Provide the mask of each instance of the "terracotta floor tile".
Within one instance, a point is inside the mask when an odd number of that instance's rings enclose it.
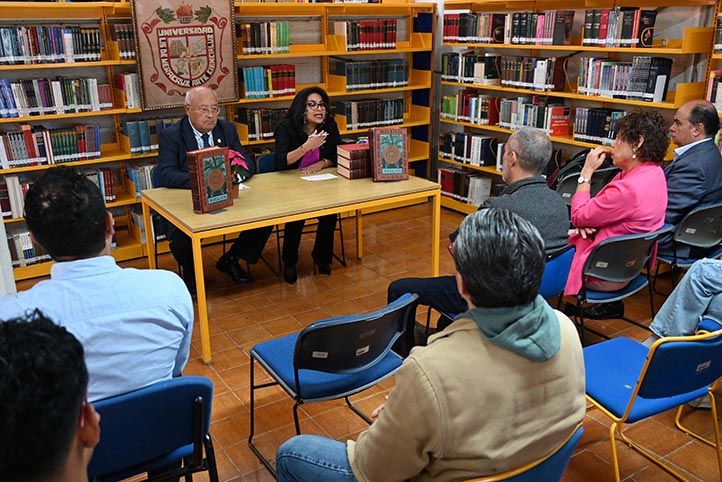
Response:
[[[216,421],[235,416],[241,413],[247,413],[248,409],[241,401],[237,395],[232,391],[228,391],[214,396],[212,411],[212,420]]]
[[[337,439],[368,427],[368,424],[350,409],[345,406],[323,412],[313,418],[324,431],[328,433],[330,437]]]

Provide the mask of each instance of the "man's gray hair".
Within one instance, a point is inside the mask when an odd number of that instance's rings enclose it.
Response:
[[[536,176],[541,175],[544,171],[552,155],[553,150],[551,141],[548,135],[541,129],[526,127],[517,131],[509,138],[507,148],[516,151],[520,166],[524,170]]]

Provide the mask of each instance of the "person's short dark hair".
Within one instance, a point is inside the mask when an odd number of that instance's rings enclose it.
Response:
[[[77,339],[64,328],[56,325],[37,310],[26,317],[0,322],[0,429],[0,473],[5,481],[12,482],[35,480],[53,480],[53,474],[63,470],[83,408],[88,384],[88,374],[84,359],[83,347]]]
[[[536,228],[528,221],[508,210],[499,208],[489,208],[474,212],[466,217],[459,228],[453,247],[455,266],[474,305],[480,307],[509,307],[525,305],[532,302],[537,297],[545,265],[545,251],[542,239]]]
[[[622,140],[633,146],[638,144],[642,137],[645,141],[636,153],[641,160],[661,163],[664,159],[667,153],[669,145],[668,129],[664,126],[668,125],[660,113],[649,110],[635,109],[618,119],[614,128],[616,135]]]
[[[68,257],[81,258],[94,256],[101,252],[105,245],[106,227],[106,210],[103,197],[98,187],[84,175],[74,169],[62,166],[48,170],[30,186],[25,199],[25,216],[28,227],[37,241],[53,258]]]
[[[526,127],[515,132],[509,140],[507,148],[511,149],[516,151],[520,167],[525,171],[533,174],[537,176],[541,175],[551,159],[553,149],[551,141],[548,135],[541,129]]]
[[[320,95],[326,106],[326,114],[327,118],[331,115],[329,102],[329,97],[325,90],[320,87],[312,86],[303,89],[296,94],[286,114],[285,118],[289,120],[294,129],[298,132],[303,132],[304,121],[304,117],[306,113],[307,107],[306,103],[309,96],[314,93]],[[316,128],[323,129],[323,123]]]
[[[689,117],[689,121],[691,125],[702,124],[704,128],[706,138],[714,137],[721,127],[717,110],[712,102],[704,101],[698,103],[690,110]]]

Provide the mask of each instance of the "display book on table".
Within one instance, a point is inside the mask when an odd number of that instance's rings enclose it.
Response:
[[[234,205],[231,193],[231,171],[228,153],[228,147],[211,147],[187,152],[188,169],[190,178],[191,190],[194,212],[200,214],[211,212]]]
[[[372,168],[373,181],[389,181],[404,180],[408,179],[408,133],[406,128],[371,128],[369,131],[369,144]]]
[[[346,178],[351,179],[365,178],[372,177],[369,143],[355,143],[353,144],[342,144],[337,147],[337,170],[338,174]]]

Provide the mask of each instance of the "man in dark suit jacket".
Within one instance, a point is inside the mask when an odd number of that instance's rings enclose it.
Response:
[[[255,167],[248,154],[241,144],[236,130],[233,124],[218,117],[220,110],[215,92],[206,87],[196,87],[186,92],[185,103],[186,115],[175,125],[159,133],[159,152],[158,163],[154,175],[159,187],[190,189],[190,182],[186,152],[212,146],[228,147],[242,154],[248,162],[248,177],[255,172]],[[252,282],[252,277],[238,264],[241,258],[252,264],[257,262],[272,228],[268,227],[242,232],[228,251],[219,260],[216,265],[217,269],[229,275],[237,283]],[[184,280],[193,294],[195,287],[195,277],[190,237],[166,222],[166,235],[170,242],[170,248],[175,258],[182,267]]]
[[[722,202],[722,157],[713,140],[720,126],[717,110],[711,102],[703,100],[694,100],[683,104],[675,114],[673,123],[670,129],[671,139],[678,147],[675,149],[674,160],[665,170],[668,193],[668,202],[665,219],[666,223],[677,225],[683,217],[695,208]],[[706,251],[680,244],[677,248],[677,257],[704,257]],[[671,235],[659,243],[659,254],[672,255]]]

